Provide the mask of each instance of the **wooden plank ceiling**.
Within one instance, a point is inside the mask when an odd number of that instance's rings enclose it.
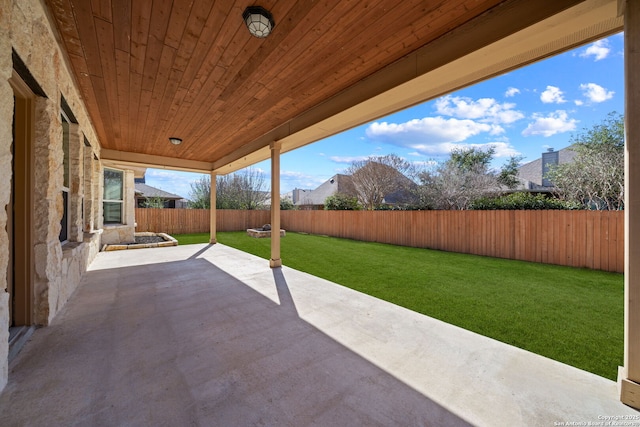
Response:
[[[239,149],[392,63],[494,7],[503,0],[379,0],[359,1],[263,0],[259,4],[272,12],[276,25],[271,35],[264,39],[252,38],[243,23],[242,13],[253,1],[210,0],[46,0],[61,36],[83,96],[103,148],[127,152],[209,162],[231,157]],[[177,147],[168,142],[170,136],[180,137],[185,142]]]

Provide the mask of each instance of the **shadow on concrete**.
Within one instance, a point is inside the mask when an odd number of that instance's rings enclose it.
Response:
[[[280,305],[280,309],[286,312],[289,312],[292,316],[298,317],[298,313],[294,301],[283,273],[281,268],[273,268],[272,271],[277,292],[279,299]]]
[[[281,269],[273,269],[273,279],[280,301],[279,305],[206,260],[192,258],[182,261],[90,271],[84,277],[83,284],[51,325],[36,332],[29,343],[12,363],[8,386],[0,397],[0,425],[124,425],[289,426],[371,426],[470,425],[465,421],[371,363],[298,317],[295,304]]]
[[[214,246],[214,245],[210,243],[208,244],[200,250],[189,257],[189,259],[195,259],[202,255],[206,252],[212,247]]]

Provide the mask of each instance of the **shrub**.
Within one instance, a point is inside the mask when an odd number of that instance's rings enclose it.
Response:
[[[569,210],[580,209],[581,207],[578,203],[551,198],[547,197],[542,194],[535,195],[531,193],[521,192],[517,192],[508,195],[497,197],[485,197],[477,199],[470,204],[469,210]]]
[[[324,204],[324,210],[360,210],[361,207],[358,201],[357,197],[355,197],[339,193],[333,195],[326,198]]]
[[[296,207],[290,199],[286,198],[281,198],[280,201],[280,210],[296,210]]]

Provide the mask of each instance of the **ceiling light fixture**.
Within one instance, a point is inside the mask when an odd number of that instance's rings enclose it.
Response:
[[[182,143],[182,139],[175,137],[170,137],[169,139],[172,144],[175,145],[180,145]]]
[[[250,33],[254,36],[260,38],[264,38],[269,35],[275,25],[273,18],[270,12],[259,6],[251,6],[246,8],[243,14],[243,18]]]

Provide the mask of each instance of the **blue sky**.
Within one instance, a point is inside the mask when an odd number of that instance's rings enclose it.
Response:
[[[618,34],[511,72],[350,130],[282,155],[281,160],[281,189],[283,194],[295,188],[313,189],[337,173],[342,173],[353,160],[393,153],[420,166],[445,160],[453,148],[494,146],[496,153],[495,166],[499,167],[512,155],[524,156],[523,163],[534,160],[549,148],[560,149],[569,145],[572,137],[600,122],[612,111],[624,113],[623,35]],[[146,175],[147,184],[188,198],[192,182],[199,179],[200,175],[166,170],[148,169]],[[271,178],[269,160],[252,166],[264,173],[266,186]]]

